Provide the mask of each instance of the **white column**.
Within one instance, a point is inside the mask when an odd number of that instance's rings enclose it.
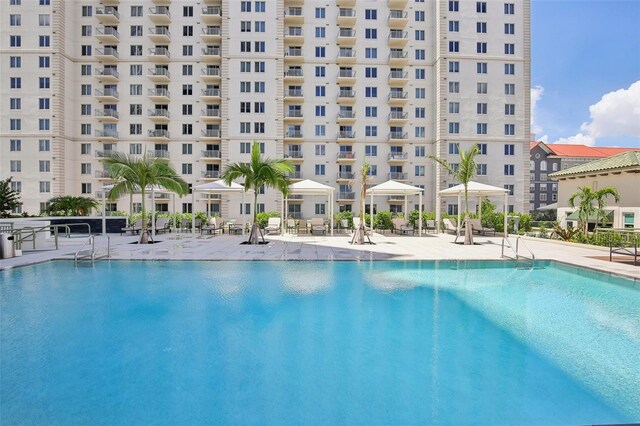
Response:
[[[404,196],[404,214],[405,222],[407,221],[408,217],[408,196],[406,193]]]
[[[508,211],[508,192],[505,192],[504,197],[504,233],[503,231],[504,237],[508,237],[508,221],[507,217]]]
[[[191,229],[192,233],[192,237],[196,238],[195,237],[195,190],[192,186],[192,213],[191,211],[192,217],[192,227]]]
[[[177,232],[176,221],[176,202],[175,204],[176,193],[173,193],[173,198],[172,196],[173,202],[173,230]]]
[[[151,219],[152,223],[152,239],[155,239],[155,189],[156,188],[152,187],[151,195],[152,201],[151,203],[152,207]]]
[[[422,211],[423,213],[422,206],[422,193],[420,190],[419,195],[419,236],[422,236],[423,225],[422,218]]]
[[[329,190],[329,203],[330,223],[330,231],[332,237],[334,234],[334,223],[333,202],[333,190]]]
[[[478,218],[481,223],[481,217],[482,211],[481,213],[482,203],[482,197],[480,194],[478,197]]]
[[[458,208],[457,223],[457,233],[456,231],[457,236],[460,236],[461,220],[461,195],[462,194],[458,193],[457,204]]]
[[[106,205],[105,194],[105,190],[103,187],[102,194],[102,236],[106,235]]]
[[[242,214],[243,220],[242,233],[243,237],[245,235],[246,221],[246,212],[245,197],[245,193],[243,190],[242,195]]]
[[[441,199],[439,193],[437,193],[436,196],[436,208],[435,212],[436,214],[435,218],[436,226],[436,233],[440,233],[441,210],[441,205],[440,207]]]
[[[374,225],[373,203],[373,193],[371,193],[370,198],[370,223],[371,233],[373,233]],[[366,223],[365,221],[365,225],[366,227]]]

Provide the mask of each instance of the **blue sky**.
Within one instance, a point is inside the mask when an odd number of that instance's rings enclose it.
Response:
[[[532,0],[532,87],[539,96],[535,106],[533,127],[539,140],[545,136],[549,143],[560,140],[565,143],[586,143],[601,146],[617,146],[640,147],[640,83],[632,85],[640,80],[640,0]],[[595,114],[590,114],[590,106],[597,104]],[[603,99],[603,95],[616,91]]]

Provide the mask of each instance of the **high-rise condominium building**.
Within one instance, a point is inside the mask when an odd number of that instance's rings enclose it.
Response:
[[[425,188],[425,209],[456,212],[456,199],[444,199],[436,206],[436,192],[457,183],[427,156],[443,157],[455,167],[461,151],[479,145],[477,180],[509,189],[512,210],[528,211],[530,108],[530,0],[485,1],[385,0],[277,0],[255,1],[225,0],[176,1],[162,0],[8,0],[0,1],[1,38],[0,178],[13,177],[12,185],[22,193],[23,211],[38,213],[53,195],[99,196],[102,187],[110,181],[101,159],[111,151],[168,158],[184,179],[194,185],[217,179],[228,162],[248,161],[252,141],[256,140],[267,157],[289,158],[296,167],[291,179],[310,179],[336,187],[336,210],[359,210],[357,172],[367,160],[373,185],[392,179]],[[291,198],[287,214],[293,217],[307,217],[329,213],[324,197]],[[210,211],[229,218],[239,215],[242,207],[239,197],[210,199]],[[259,209],[279,211],[282,199],[275,191],[267,190]],[[403,211],[404,200],[379,197],[374,210]],[[190,195],[177,202],[179,211],[205,210],[208,202],[199,196],[193,208]],[[107,206],[111,210],[129,210],[129,197]],[[169,198],[156,198],[158,210],[172,210]],[[418,208],[412,199],[408,209]]]

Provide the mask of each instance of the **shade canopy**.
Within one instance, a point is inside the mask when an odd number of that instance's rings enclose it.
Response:
[[[558,206],[558,203],[553,203],[537,208],[536,210],[540,211],[544,211],[557,210]]]
[[[147,185],[145,190],[146,192],[169,193],[173,193],[174,191],[165,188],[165,187],[158,185]],[[116,184],[110,184],[102,186],[102,191],[107,192],[111,191],[115,185]],[[136,188],[136,192],[134,193],[140,193],[140,189],[137,185]]]
[[[335,188],[312,180],[306,179],[293,184],[289,185],[289,193],[296,194],[324,194],[334,192]]]
[[[509,190],[502,188],[481,183],[473,181],[470,181],[467,186],[468,188],[467,192],[469,196],[479,196],[502,195],[508,192]],[[463,184],[460,184],[440,191],[439,194],[441,196],[453,196],[464,195],[465,189]]]
[[[603,216],[596,217],[596,212],[591,212],[588,217],[588,223],[594,223],[598,220],[601,221],[603,220]],[[567,215],[566,220],[571,220],[575,221],[579,220],[579,212],[577,210]],[[613,210],[606,210],[606,215],[604,218],[609,222],[613,222],[613,214],[614,214]]]
[[[392,180],[388,181],[383,183],[367,189],[367,193],[375,195],[417,195],[425,191],[421,188],[399,182]]]
[[[244,186],[240,184],[233,182],[228,186],[222,179],[217,181],[209,182],[204,184],[193,186],[192,189],[193,191],[212,192],[218,193],[237,192],[244,192],[245,190]]]

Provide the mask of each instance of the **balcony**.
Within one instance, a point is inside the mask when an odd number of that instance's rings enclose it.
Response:
[[[152,21],[159,24],[169,24],[171,21],[171,17],[168,6],[156,6],[154,7],[150,7],[148,15],[151,20]]]
[[[343,163],[345,162],[349,163],[351,162],[355,162],[356,158],[355,153],[350,151],[348,152],[339,152],[337,155],[337,162]]]
[[[393,91],[389,93],[388,98],[388,103],[391,105],[404,104],[408,102],[408,93],[406,92],[397,91]]]
[[[303,138],[303,134],[301,130],[289,130],[285,132],[285,140],[292,141],[298,140],[302,140]]]
[[[285,62],[290,63],[300,63],[304,61],[304,58],[303,53],[301,48],[291,48],[291,47],[285,50],[285,59],[284,57]]]
[[[393,196],[389,196],[388,195],[387,200],[389,203],[398,204],[404,203],[405,199],[405,196],[400,196],[397,195]]]
[[[165,129],[152,129],[148,130],[148,137],[153,140],[169,140],[170,136],[169,131]]]
[[[151,0],[151,2],[157,5],[162,5],[166,6],[170,5],[171,1],[172,0]]]
[[[155,68],[148,68],[148,78],[153,81],[157,83],[166,83],[170,82],[171,75],[168,69],[163,67],[159,67]]]
[[[353,84],[355,81],[356,75],[356,71],[352,69],[340,69],[338,73],[337,80],[339,84]]]
[[[401,10],[390,10],[388,21],[388,26],[392,28],[403,28],[407,26],[408,20],[408,12]]]
[[[115,150],[96,150],[94,154],[95,158],[99,158],[99,159],[108,157],[115,153],[119,152]]]
[[[356,21],[356,13],[354,9],[348,8],[340,8],[338,14],[337,21],[338,25],[345,26],[351,26],[355,25]]]
[[[287,43],[295,43],[302,44],[304,41],[304,35],[302,27],[290,27],[285,30],[284,37],[284,41]]]
[[[388,37],[388,45],[394,47],[401,47],[406,45],[409,40],[407,31],[395,30],[391,30],[391,31]]]
[[[151,151],[147,151],[147,155],[154,158],[166,158],[168,159],[170,155],[168,150],[149,150]]]
[[[336,200],[338,202],[351,202],[355,200],[355,192],[345,192],[341,191],[337,193],[337,197]]]
[[[397,131],[392,131],[391,133],[390,131],[388,138],[388,142],[395,143],[400,143],[408,141],[408,134],[407,132]]]
[[[396,65],[404,65],[408,63],[408,52],[400,50],[396,51],[397,50],[392,50],[389,55],[388,60],[389,64],[393,66]]]
[[[94,91],[96,99],[100,101],[108,103],[117,102],[119,98],[119,94],[116,88],[106,88],[102,90],[100,89],[95,89]]]
[[[110,47],[106,47],[102,49],[95,49],[95,57],[100,61],[109,63],[118,62],[119,56],[117,49]]]
[[[301,171],[295,171],[287,174],[287,178],[293,180],[299,180],[303,179],[303,175]]]
[[[407,6],[408,2],[408,0],[388,0],[387,4],[390,9],[403,9]]]
[[[210,129],[206,129],[202,130],[201,135],[201,139],[220,139],[221,137],[221,130],[218,128],[208,128]]]
[[[289,69],[284,71],[284,81],[287,82],[300,82],[304,81],[303,74],[303,70],[300,68],[291,68]]]
[[[403,124],[408,121],[408,113],[403,111],[392,111],[389,113],[388,120],[389,124],[393,125],[394,124]]]
[[[113,43],[119,43],[119,33],[115,28],[111,27],[97,27],[95,30],[95,35],[97,39],[101,42],[110,44]]]
[[[407,160],[408,158],[408,153],[404,152],[405,153],[389,153],[388,156],[388,161],[391,162],[403,162]]]
[[[350,123],[355,122],[356,118],[356,113],[353,111],[340,111],[337,115],[337,122],[340,123]]]
[[[110,172],[106,170],[98,170],[94,172],[94,177],[99,180],[112,180],[112,178]]]
[[[118,24],[120,21],[120,17],[118,11],[113,7],[106,6],[108,7],[97,7],[95,10],[95,15],[100,23],[105,24]]]
[[[157,27],[150,27],[148,30],[148,35],[150,39],[154,42],[159,43],[170,43],[170,32],[168,28],[169,27],[159,26]]]
[[[221,71],[219,67],[206,67],[201,69],[201,72],[200,76],[203,81],[210,82],[217,82],[221,80]]]
[[[395,71],[391,71],[388,77],[388,81],[390,85],[405,85],[408,81],[408,72],[397,70],[393,70]]]
[[[170,101],[170,93],[168,89],[164,88],[153,88],[148,90],[148,96],[152,102],[161,102],[165,103]]]
[[[148,118],[152,121],[159,123],[168,123],[170,120],[170,114],[168,110],[160,108],[161,109],[149,109],[148,112]]]
[[[221,160],[221,151],[217,150],[203,150],[205,151],[201,151],[201,159],[204,161],[217,161]]]
[[[304,4],[304,0],[284,0],[284,5],[287,6],[303,6]]]
[[[355,140],[355,135],[356,135],[355,131],[339,131],[337,135],[337,142],[354,142]]]
[[[221,51],[220,47],[208,46],[203,48],[202,49],[202,54],[201,59],[206,62],[220,63],[221,59]]]
[[[114,130],[106,129],[96,129],[94,132],[95,137],[99,139],[99,140],[108,141],[116,141],[118,138],[118,132]]]
[[[303,93],[302,89],[286,89],[284,95],[284,100],[287,101],[303,101]]]
[[[288,159],[294,162],[297,162],[303,160],[303,154],[301,150],[292,150],[285,152],[284,157],[283,158]]]
[[[117,111],[112,109],[95,109],[95,116],[100,122],[115,123],[119,121],[119,115]]]
[[[203,8],[202,9],[202,21],[208,24],[217,24],[221,23],[222,19],[222,8],[219,6],[208,6]]]
[[[208,122],[217,122],[221,121],[221,112],[219,108],[215,108],[217,109],[207,109],[201,110],[201,118],[200,116],[201,121]]]
[[[287,200],[288,204],[302,203],[304,200],[304,196],[300,194],[288,194],[287,196]],[[301,212],[297,212],[293,213],[289,212],[287,216],[293,216],[293,218],[297,218],[294,216],[299,215],[298,219],[301,219]]]
[[[219,170],[206,170],[201,172],[201,177],[204,179],[219,179],[221,175],[221,171]]]
[[[219,88],[207,88],[201,90],[201,94],[200,96],[203,101],[209,101],[207,102],[215,101],[219,101],[220,99],[221,92]]]
[[[340,181],[345,180],[350,180],[348,181],[355,179],[355,173],[353,172],[338,172],[336,178],[336,180]]]
[[[354,90],[346,89],[340,89],[338,94],[337,101],[338,104],[351,104],[355,103],[356,99],[355,94],[356,96],[356,92]]]
[[[407,176],[408,174],[404,172],[392,172],[388,173],[388,179],[393,180],[407,180]]]
[[[299,25],[304,24],[304,18],[303,11],[301,7],[290,7],[285,9],[284,18],[285,25],[297,24]]]
[[[336,59],[336,63],[340,64],[351,63],[355,63],[356,61],[356,51],[353,49],[341,49],[338,54],[337,58]]]
[[[222,39],[221,34],[221,28],[218,26],[207,26],[209,27],[202,28],[202,32],[201,37],[204,42],[209,43],[214,43],[221,42]]]
[[[355,45],[356,39],[356,31],[350,28],[340,28],[338,34],[337,41],[338,45],[346,45],[351,46]]]
[[[119,80],[119,74],[116,68],[97,68],[95,71],[96,76],[97,76],[99,81],[107,83],[117,83]]]
[[[285,110],[284,121],[287,122],[300,122],[304,120],[304,116],[302,111],[300,110]]]
[[[170,60],[170,53],[168,48],[164,47],[158,47],[154,48],[149,48],[149,59],[154,62],[164,63],[168,63]]]

